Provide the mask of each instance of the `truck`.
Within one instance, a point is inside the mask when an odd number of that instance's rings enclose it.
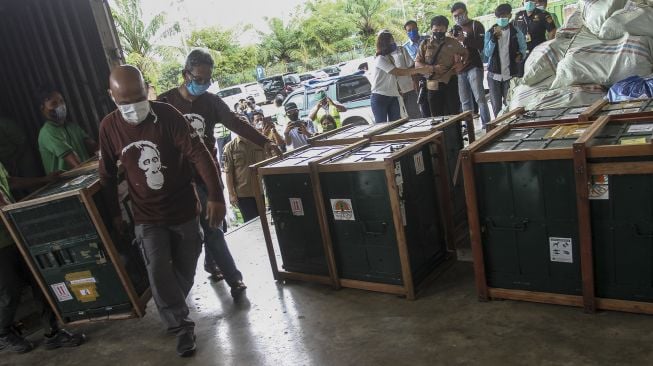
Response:
[[[297,90],[289,94],[283,103],[284,106],[288,103],[292,102],[296,104],[300,112],[300,118],[307,118],[310,111],[316,104],[314,97],[317,91],[324,90],[329,98],[347,107],[347,111],[340,113],[342,125],[357,124],[371,124],[374,120],[371,108],[370,95],[371,97],[371,85],[368,79],[361,71],[350,75],[335,77],[323,80],[318,79],[312,80],[302,89]]]

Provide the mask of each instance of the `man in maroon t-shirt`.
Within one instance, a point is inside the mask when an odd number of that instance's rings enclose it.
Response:
[[[200,49],[195,49],[187,57],[183,73],[184,82],[178,87],[161,94],[158,99],[172,105],[180,111],[194,128],[194,132],[202,137],[207,147],[213,153],[214,161],[219,162],[213,131],[216,124],[220,123],[230,130],[264,148],[269,151],[273,150],[271,142],[248,123],[236,114],[216,95],[206,91],[210,85],[214,62],[210,54]],[[231,288],[231,293],[234,298],[242,294],[246,287],[242,280],[242,274],[238,269],[228,248],[222,230],[210,228],[205,220],[200,220],[205,236],[205,270],[213,275],[215,279],[220,279],[220,272],[215,273],[213,267],[217,266]],[[207,187],[196,179],[196,186],[202,208],[206,199]]]
[[[189,310],[185,300],[192,286],[203,239],[203,233],[199,223],[199,206],[193,183],[191,164],[207,187],[206,216],[210,227],[216,228],[225,215],[224,196],[219,188],[219,173],[210,153],[197,135],[192,133],[192,128],[175,108],[167,104],[147,101],[147,89],[141,73],[134,66],[124,65],[114,68],[110,78],[110,94],[119,108],[102,119],[99,133],[100,155],[99,171],[104,194],[117,227],[122,227],[117,196],[117,163],[119,159],[124,169],[132,204],[136,237],[139,242],[146,265],[153,297],[167,330],[177,335],[177,354],[183,357],[192,355],[195,350],[194,322],[189,318]]]

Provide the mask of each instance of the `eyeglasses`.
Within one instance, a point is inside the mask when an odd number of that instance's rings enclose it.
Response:
[[[192,73],[191,71],[187,71],[190,76],[191,76],[191,80],[197,82],[197,83],[202,85],[209,84],[213,84],[214,80],[212,77],[207,80],[202,78],[201,76],[197,76]]]

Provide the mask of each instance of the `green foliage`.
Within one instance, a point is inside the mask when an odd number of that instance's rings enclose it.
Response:
[[[249,25],[226,30],[217,26],[192,31],[184,41],[184,49],[160,45],[161,39],[181,32],[179,24],[168,25],[165,20],[165,13],[156,14],[147,25],[142,21],[141,0],[114,0],[116,4],[113,15],[127,61],[140,68],[149,82],[160,92],[173,88],[181,82],[181,60],[187,50],[197,47],[207,49],[213,56],[215,63],[213,76],[222,87],[254,81],[256,65],[264,65],[267,76],[287,72],[305,72],[357,58],[373,55],[376,35],[381,28],[390,30],[399,44],[407,40],[402,24],[409,19],[417,20],[421,33],[428,33],[431,18],[439,14],[451,18],[450,7],[456,1],[446,0],[309,0],[286,22],[278,18],[266,18],[268,30],[259,33],[260,41],[257,45],[243,46],[238,43],[237,36],[253,26]],[[507,2],[516,7],[521,6],[522,0],[477,0],[467,2],[470,16],[474,17],[492,12],[497,5]]]
[[[165,57],[170,55],[170,48],[159,45],[161,39],[177,34],[180,30],[179,24],[166,25],[165,13],[156,14],[149,23],[144,24],[140,0],[115,0],[116,7],[112,9],[112,13],[123,51],[127,62],[136,66],[142,71],[147,81],[156,88],[158,80],[159,65],[155,59],[156,55]]]

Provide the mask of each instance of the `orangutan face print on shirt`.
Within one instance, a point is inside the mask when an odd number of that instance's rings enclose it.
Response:
[[[165,182],[164,176],[162,170],[166,168],[162,163],[161,156],[156,144],[149,141],[141,140],[127,145],[122,151],[122,156],[131,149],[134,148],[140,150],[140,155],[138,159],[138,167],[143,171],[146,178],[146,182],[148,187],[154,190],[158,190],[162,188]]]
[[[204,117],[198,114],[189,114],[183,115],[193,128],[193,132],[191,134],[192,138],[199,136],[203,140],[205,137],[205,132],[206,126]]]

